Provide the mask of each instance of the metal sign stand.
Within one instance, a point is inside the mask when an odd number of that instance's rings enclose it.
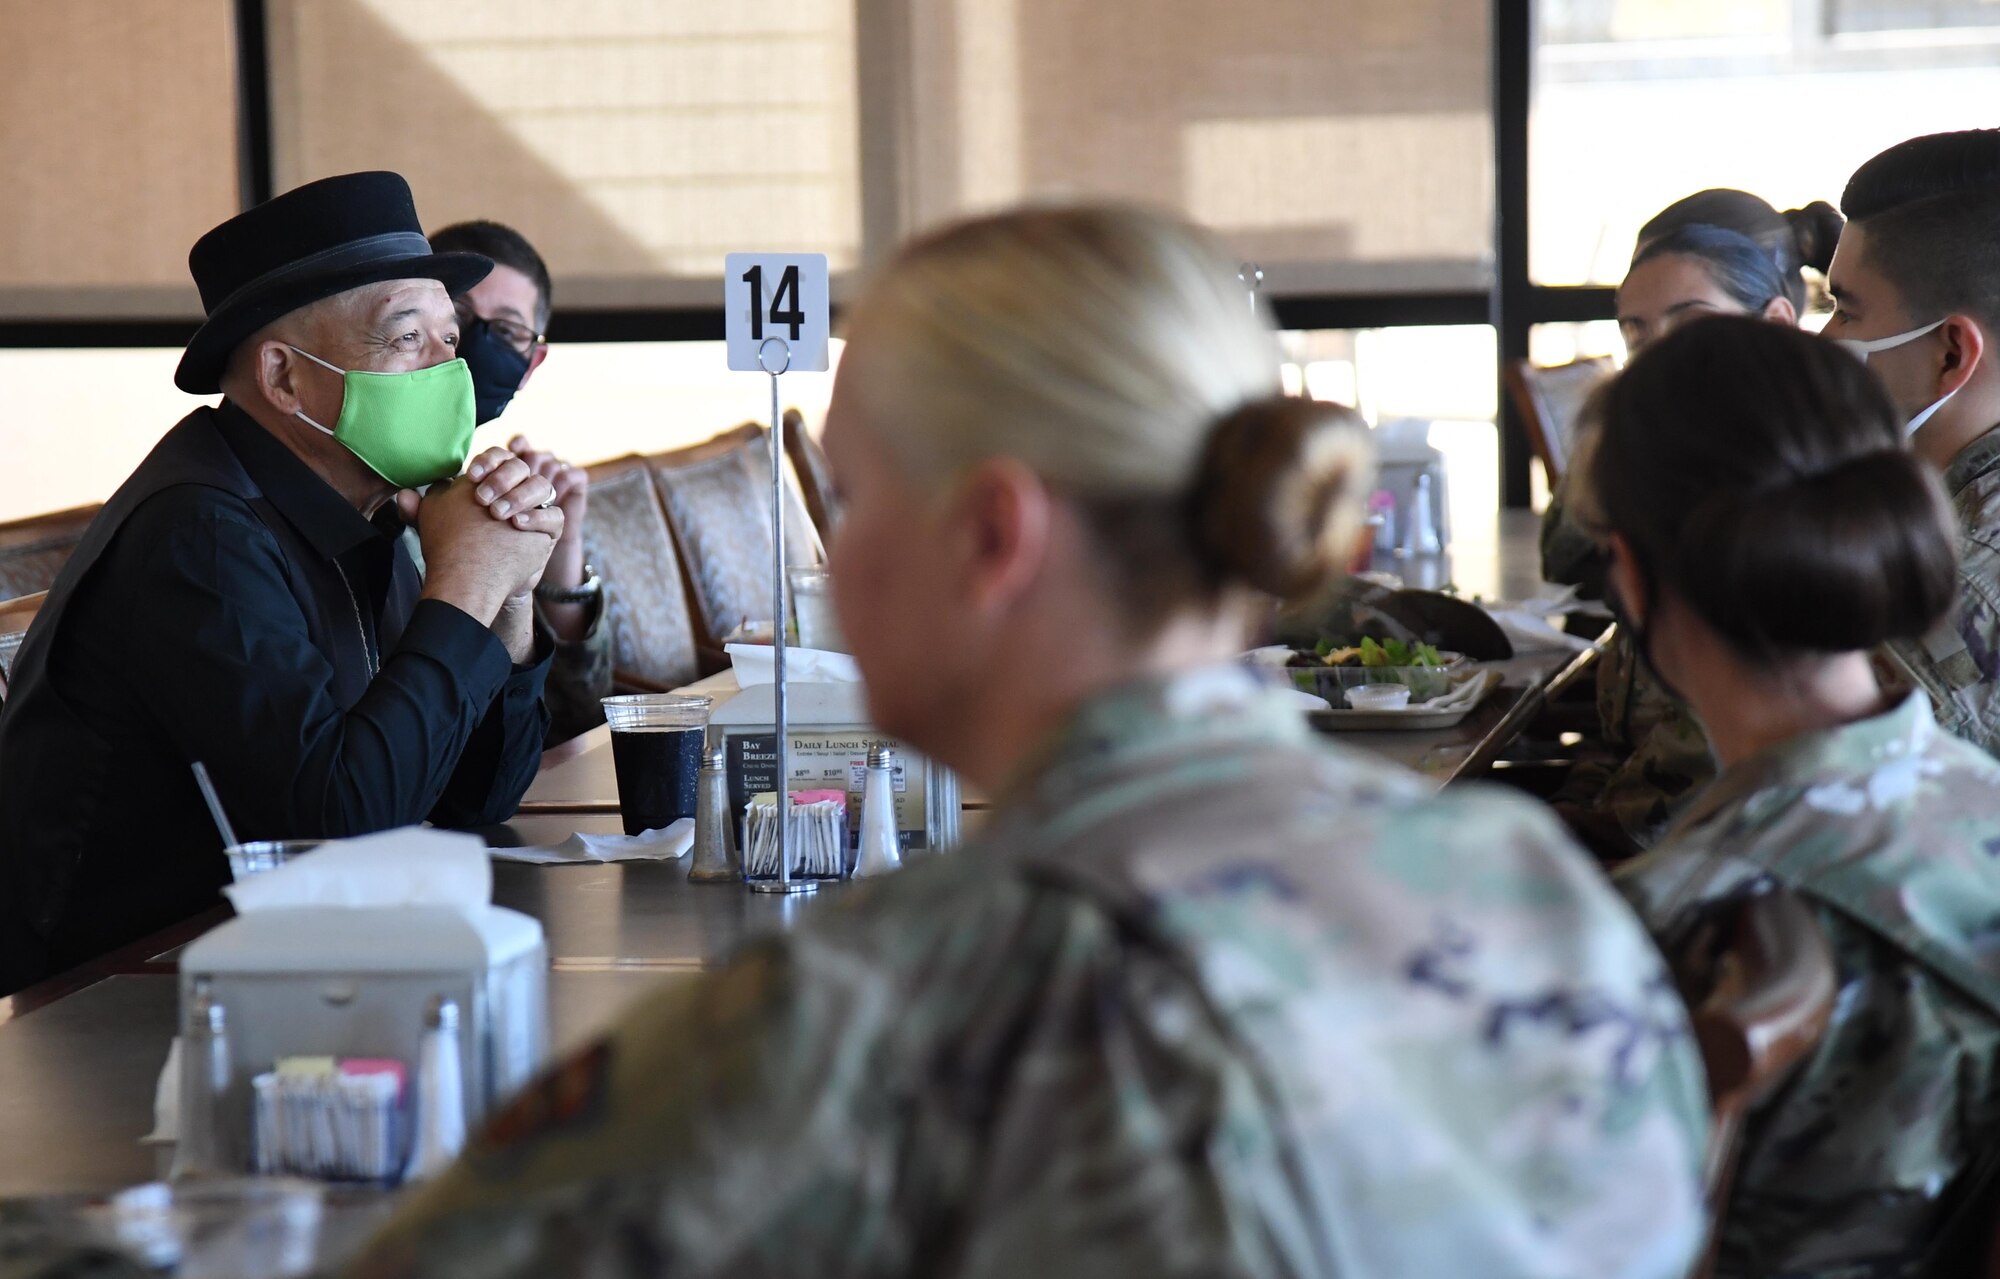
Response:
[[[790,366],[790,348],[784,340],[775,336],[764,339],[758,350],[758,362],[770,377],[771,397],[770,460],[772,479],[772,537],[774,645],[774,758],[776,785],[778,878],[748,882],[752,892],[777,894],[815,892],[818,883],[810,879],[795,879],[791,876],[789,837],[790,792],[789,787],[789,731],[786,679],[786,552],[784,532],[785,491],[784,486],[783,424],[780,405],[779,378]]]
[[[1258,309],[1258,294],[1266,274],[1255,262],[1243,262],[1239,268],[1238,278],[1246,287],[1249,297],[1250,307],[1254,314]]]

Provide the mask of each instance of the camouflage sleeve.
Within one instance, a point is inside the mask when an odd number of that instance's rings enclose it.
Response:
[[[552,717],[546,741],[551,745],[568,740],[605,721],[600,699],[613,691],[613,638],[611,626],[606,625],[608,583],[589,607],[585,634],[577,641],[556,641],[544,689],[544,698]],[[536,602],[537,619],[542,621],[542,603]]]
[[[1961,988],[1820,895],[1821,886],[1798,885],[1832,950],[1839,985],[1827,1030],[1782,1088],[1755,1103],[1735,1178],[1715,1269],[1718,1275],[1910,1276],[1959,1272],[1924,1255],[1965,1176],[1994,1148],[1993,1135],[2000,1122],[2000,1022]],[[1713,977],[1712,907],[1774,876],[1746,858],[1718,853],[1698,830],[1614,871],[1613,879],[1674,963],[1678,977],[1701,990]],[[1981,1257],[1990,1231],[1990,1212],[1979,1226]],[[1811,822],[1789,827],[1793,837],[1815,834]],[[1927,861],[1935,845],[1920,843]]]
[[[1970,550],[1960,570],[1958,603],[1954,615],[1917,640],[1893,640],[1886,649],[1894,664],[1929,696],[1939,725],[1946,731],[2000,757],[2000,601],[1995,601],[1994,586],[2000,582],[2000,556]]]
[[[1586,598],[1603,598],[1606,560],[1599,545],[1568,513],[1567,480],[1558,483],[1542,519],[1540,545],[1543,577],[1547,582],[1577,586]]]
[[[894,1147],[868,1090],[868,1046],[886,1034],[899,1012],[879,979],[813,980],[803,976],[791,947],[776,940],[752,948],[715,975],[670,983],[629,1011],[609,1035],[559,1066],[494,1118],[442,1178],[415,1191],[350,1272],[362,1276],[677,1275],[699,1273],[814,1273],[882,1228],[885,1200],[875,1184]]]
[[[1606,773],[1594,794],[1576,801],[1585,810],[1606,816],[1639,849],[1649,848],[1666,829],[1686,801],[1717,773],[1706,735],[1690,708],[1660,685],[1639,657],[1635,647],[1622,630],[1599,663],[1597,692],[1601,734],[1606,744],[1629,753]]]
[[[1687,707],[1675,707],[1651,724],[1628,758],[1607,779],[1594,807],[1612,817],[1640,849],[1651,847],[1702,785],[1716,776],[1716,766],[1704,732]]]
[[[1736,897],[1767,876],[1759,866],[1737,857],[1716,855],[1706,847],[1678,839],[1617,867],[1611,874],[1612,883],[1637,914],[1648,931],[1670,956],[1702,908]]]
[[[1757,1106],[1721,1233],[1717,1274],[1808,1274],[1929,1275],[1955,1272],[1928,1254],[1955,1189],[1991,1149],[2000,1109],[1995,1083],[2000,1057],[2000,1024],[1958,990],[1835,909],[1818,904],[1815,913],[1833,951],[1840,984],[1831,1022],[1814,1051],[1781,1090]],[[1979,1228],[1982,1261],[1991,1229],[1989,1208]]]

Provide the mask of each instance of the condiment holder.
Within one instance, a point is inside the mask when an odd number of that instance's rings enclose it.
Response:
[[[189,945],[179,957],[182,1017],[177,1168],[181,1173],[224,1174],[264,1170],[311,1173],[332,1179],[395,1180],[429,1132],[431,1162],[535,1076],[548,1057],[547,951],[539,922],[491,903],[491,863],[476,838],[433,831],[402,831],[325,845],[308,857],[229,888],[239,914]],[[302,1136],[297,1127],[315,1115],[344,1138]]]

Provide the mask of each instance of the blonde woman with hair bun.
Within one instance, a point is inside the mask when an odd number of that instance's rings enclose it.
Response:
[[[1699,1244],[1703,1078],[1679,1002],[1644,932],[1554,823],[1528,802],[1474,790],[1439,798],[1417,777],[1312,735],[1296,707],[1235,661],[1278,595],[1317,589],[1346,561],[1373,472],[1365,429],[1347,409],[1279,396],[1277,347],[1214,240],[1173,217],[1122,207],[1007,212],[943,229],[901,251],[854,304],[825,436],[847,511],[831,554],[837,605],[880,729],[961,773],[996,803],[973,845],[813,905],[795,929],[751,944],[719,971],[659,993],[564,1073],[582,1120],[548,1123],[546,1097],[491,1131],[392,1225],[363,1272],[718,1274],[1093,1276],[1681,1276]]]

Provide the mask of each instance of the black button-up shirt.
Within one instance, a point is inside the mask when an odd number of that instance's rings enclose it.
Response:
[[[207,764],[240,838],[337,837],[429,820],[444,825],[478,825],[508,818],[535,773],[548,718],[541,699],[548,644],[530,667],[516,670],[493,632],[450,604],[418,598],[421,584],[392,517],[372,525],[274,436],[227,402],[178,425],[110,502],[56,585],[24,644],[0,724],[0,994],[59,971],[214,905],[228,874],[221,844],[189,772],[192,760]]]

